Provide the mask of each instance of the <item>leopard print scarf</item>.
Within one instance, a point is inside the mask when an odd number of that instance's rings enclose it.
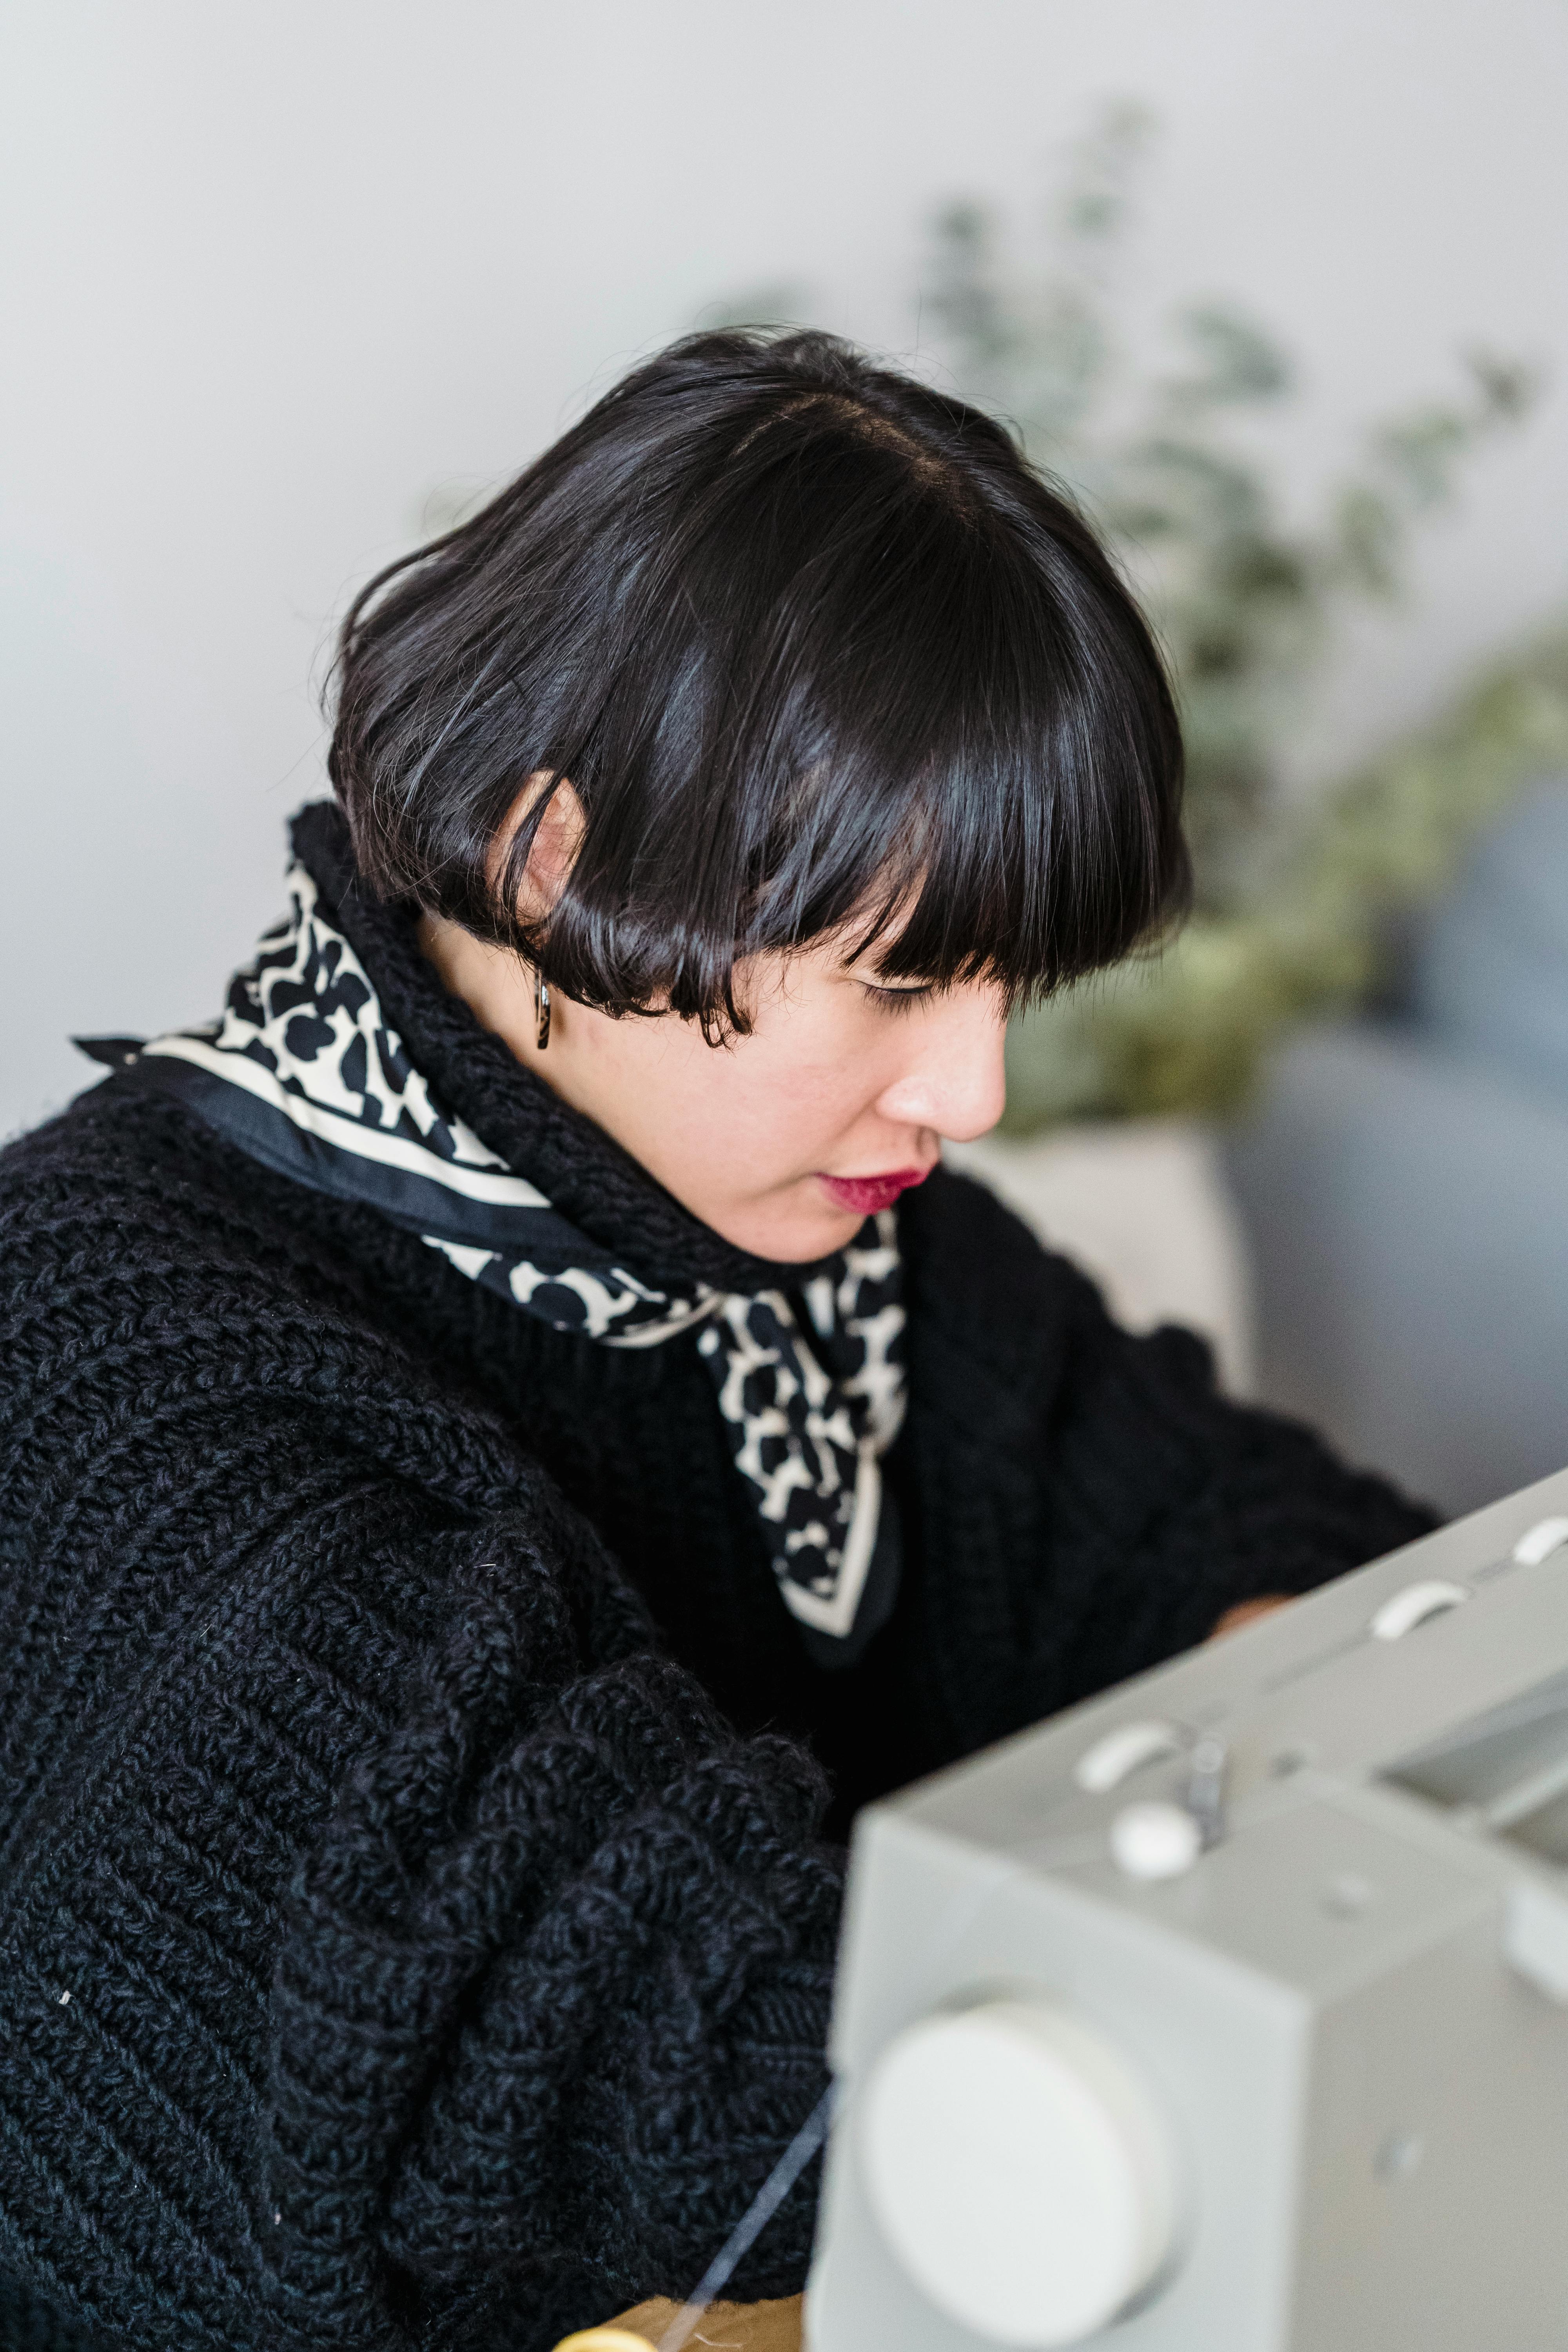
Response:
[[[899,1534],[879,1467],[901,1423],[904,1402],[900,1263],[892,1213],[869,1220],[852,1245],[801,1286],[731,1296],[706,1286],[650,1288],[570,1223],[524,1175],[508,1166],[437,1099],[384,1019],[373,984],[349,941],[329,919],[309,870],[296,862],[286,875],[290,908],[231,981],[220,1022],[152,1040],[80,1039],[84,1050],[132,1077],[172,1089],[251,1157],[318,1191],[368,1204],[441,1253],[458,1271],[557,1328],[616,1349],[655,1346],[695,1331],[736,1465],[753,1503],[783,1598],[818,1664],[849,1665],[890,1613],[899,1577]]]

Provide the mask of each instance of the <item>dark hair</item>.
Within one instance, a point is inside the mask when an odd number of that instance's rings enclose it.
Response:
[[[1135,605],[1087,525],[982,412],[882,368],[826,333],[693,335],[633,372],[474,519],[382,572],[356,599],[341,635],[331,772],[369,886],[521,951],[566,995],[624,1013],[662,999],[716,1035],[748,1025],[732,979],[739,956],[800,944],[850,923],[886,975],[939,982],[986,975],[1016,1000],[1112,962],[1166,922],[1186,899],[1179,728],[1159,656]],[[500,862],[493,847],[522,784],[536,772],[573,782],[586,820],[565,892],[541,926],[515,912],[542,793]]]

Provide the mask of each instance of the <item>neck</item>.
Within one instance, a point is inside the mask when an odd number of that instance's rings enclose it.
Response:
[[[499,1038],[517,1058],[569,1101],[570,1087],[560,1083],[569,1054],[560,1006],[553,1009],[551,1034],[551,1062],[538,1046],[533,969],[513,951],[483,942],[448,918],[422,916],[417,928],[418,944],[448,993],[464,1002],[482,1027]]]

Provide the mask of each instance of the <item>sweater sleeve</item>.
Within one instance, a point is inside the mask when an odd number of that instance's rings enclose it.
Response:
[[[158,1477],[121,1454],[113,1555],[84,1544],[26,1566],[37,1631],[13,1698],[27,1717],[32,1771],[0,1879],[0,2328],[8,2282],[106,2343],[377,2352],[437,2344],[528,2352],[650,2294],[685,2295],[821,2095],[842,1862],[815,1833],[826,1790],[816,1764],[789,1740],[735,1736],[692,1676],[656,1650],[642,1606],[596,1538],[542,1475],[479,1431],[418,1485],[376,1464],[374,1425],[349,1447],[331,1387],[263,1412],[253,1390],[230,1402],[197,1379],[189,1409],[164,1414]],[[804,2284],[816,2195],[814,2166],[769,2223],[732,2285],[742,2297],[793,2294]],[[225,1426],[267,1454],[266,1489],[223,1442]]]
[[[538,1566],[520,1582],[503,1528],[467,1545],[451,1626],[425,1660],[405,1708],[349,1774],[321,1840],[294,1881],[272,1990],[263,2243],[278,2312],[325,2344],[360,2342],[366,2305],[380,2312],[388,2346],[469,2335],[483,2315],[562,2305],[578,2324],[653,2294],[686,2294],[819,2097],[840,1885],[838,1859],[812,1837],[825,1790],[805,1753],[783,1739],[733,1738],[691,1676],[645,1647],[596,1665],[574,1652],[567,1608]],[[732,2288],[747,2297],[795,2293],[804,2284],[816,2194],[815,2170],[775,2216]]]
[[[1079,1381],[1050,1432],[1055,1568],[1061,1600],[1072,1599],[1072,1638],[1063,1658],[1063,1703],[1135,1674],[1206,1638],[1227,1609],[1253,1597],[1300,1594],[1431,1530],[1436,1516],[1378,1475],[1348,1465],[1306,1425],[1218,1393],[1209,1348],[1192,1333],[1171,1326],[1138,1338],[1111,1324],[1096,1299],[1079,1307]]]

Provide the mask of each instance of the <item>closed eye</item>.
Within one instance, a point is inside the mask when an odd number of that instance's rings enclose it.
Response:
[[[910,986],[879,985],[868,982],[862,984],[867,994],[878,1003],[895,1013],[908,1011],[913,1003],[929,1000],[937,992],[935,983],[921,983]]]

